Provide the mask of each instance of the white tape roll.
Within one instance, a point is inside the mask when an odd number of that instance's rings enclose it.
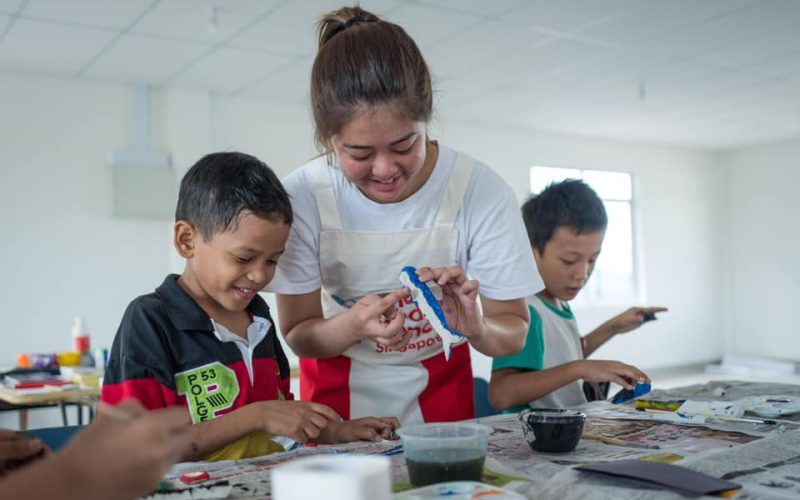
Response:
[[[391,500],[391,463],[389,457],[373,455],[322,455],[298,459],[274,468],[271,473],[271,492],[273,500]]]

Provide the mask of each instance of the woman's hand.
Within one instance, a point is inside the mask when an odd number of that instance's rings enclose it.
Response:
[[[434,268],[426,267],[417,269],[417,275],[422,282],[434,281],[442,289],[443,295],[441,305],[446,317],[449,326],[471,340],[478,339],[485,333],[486,329],[477,304],[479,292],[479,281],[468,279],[465,271],[459,266]]]
[[[398,302],[409,295],[408,289],[402,288],[382,297],[375,294],[363,296],[348,312],[351,319],[351,327],[356,340],[370,340],[391,349],[398,349],[404,347],[410,340],[411,334],[403,328],[405,318],[398,306]]]

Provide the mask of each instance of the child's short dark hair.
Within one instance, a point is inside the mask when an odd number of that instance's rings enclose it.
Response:
[[[532,197],[522,205],[522,212],[523,218],[531,245],[535,247],[539,253],[543,253],[545,245],[552,237],[557,228],[563,226],[574,229],[576,233],[581,234],[604,230],[607,226],[607,215],[602,201],[591,187],[581,180],[573,179],[568,179],[561,182],[549,184],[543,191]]]
[[[253,156],[238,152],[220,152],[205,155],[187,171],[181,182],[175,216],[176,220],[186,220],[195,226],[206,241],[218,232],[237,228],[240,214],[246,210],[261,218],[272,220],[281,220],[286,224],[292,224],[293,215],[289,196],[273,171],[264,163]]]

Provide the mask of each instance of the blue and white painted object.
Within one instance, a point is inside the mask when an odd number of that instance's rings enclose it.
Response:
[[[410,290],[412,298],[432,327],[442,340],[445,357],[448,361],[451,351],[451,346],[464,337],[448,326],[444,312],[441,307],[439,302],[429,287],[419,279],[416,273],[416,268],[412,266],[407,266],[402,269],[399,278],[401,283]]]
[[[651,390],[651,385],[644,383],[637,383],[633,389],[622,389],[612,397],[612,404],[621,404],[633,399],[637,398],[650,392]]]
[[[489,497],[493,500],[523,500],[527,498],[514,491],[491,485],[473,481],[453,481],[435,484],[398,493],[392,496],[393,500],[412,500],[445,498],[448,500],[480,500]]]

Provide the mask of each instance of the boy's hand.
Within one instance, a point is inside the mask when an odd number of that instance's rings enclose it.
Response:
[[[613,382],[627,389],[632,389],[638,383],[650,383],[649,377],[643,372],[634,366],[625,364],[617,361],[593,360],[582,360],[575,362],[580,364],[580,370],[581,378],[589,382]]]
[[[352,319],[352,329],[355,339],[360,340],[364,339],[373,341],[388,348],[397,349],[404,347],[409,341],[411,337],[411,332],[407,332],[403,327],[405,318],[398,308],[397,303],[409,295],[409,291],[404,287],[382,297],[375,294],[367,295],[358,300],[349,312]]]
[[[341,422],[341,418],[336,412],[326,405],[312,402],[298,401],[270,400],[257,403],[263,428],[271,434],[288,437],[299,443],[305,443],[319,437],[322,430],[332,423]]]
[[[641,326],[644,322],[646,317],[654,315],[656,313],[668,311],[666,307],[633,307],[607,321],[607,323],[610,329],[615,333],[625,333],[633,330]]]
[[[383,439],[396,439],[394,432],[400,425],[399,421],[394,417],[366,417],[347,421],[332,423],[324,430],[317,442],[333,444],[334,443],[343,443],[360,440],[365,441],[379,441]]]
[[[47,447],[38,439],[24,434],[9,430],[0,429],[0,474],[33,460],[49,454]]]
[[[444,295],[441,304],[449,326],[469,339],[479,338],[485,331],[485,326],[477,304],[479,289],[479,281],[468,279],[465,271],[459,266],[436,268],[424,267],[417,269],[417,275],[422,282],[434,281],[441,287]]]

